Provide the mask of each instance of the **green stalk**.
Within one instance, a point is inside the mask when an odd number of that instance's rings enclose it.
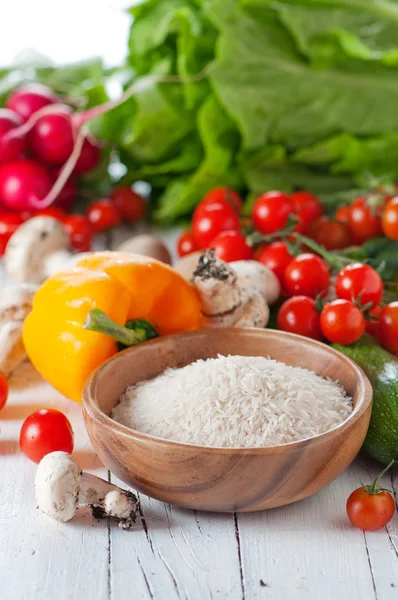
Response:
[[[379,493],[383,491],[390,491],[390,490],[383,488],[378,488],[377,486],[379,481],[384,474],[394,465],[396,459],[392,459],[390,462],[381,472],[376,478],[372,484],[368,486],[363,486],[366,491],[370,494],[375,494]]]
[[[110,337],[124,346],[131,347],[157,336],[157,332],[149,322],[143,320],[129,321],[128,327],[119,325],[111,319],[101,310],[97,308],[91,310],[88,314],[85,322],[83,326],[84,329],[101,333]]]

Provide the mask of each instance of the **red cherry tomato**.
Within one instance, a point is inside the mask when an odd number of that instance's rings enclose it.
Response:
[[[383,308],[379,315],[378,328],[378,340],[383,347],[394,354],[398,355],[398,301],[389,304]]]
[[[70,453],[73,451],[73,431],[70,422],[62,412],[54,409],[44,409],[35,412],[26,418],[22,426],[20,434],[20,446],[23,453],[31,460],[38,464],[46,454],[56,451],[62,451]]]
[[[12,235],[16,230],[24,221],[21,215],[14,213],[9,213],[5,212],[5,213],[0,214],[0,256],[4,255],[7,244]]]
[[[70,241],[70,245],[77,250],[81,252],[85,252],[90,250],[93,236],[93,230],[89,222],[85,216],[76,214],[73,214],[66,217],[63,223],[69,235]]]
[[[363,334],[365,330],[365,319],[360,309],[351,302],[343,299],[338,299],[325,305],[321,313],[320,320],[321,330],[323,334],[330,342],[344,345],[351,344],[358,340]]]
[[[97,233],[108,230],[120,224],[122,220],[122,217],[120,211],[110,199],[101,199],[90,204],[87,209],[85,214],[94,232]]]
[[[263,234],[271,234],[284,229],[287,224],[289,216],[293,213],[293,204],[289,197],[283,193],[278,191],[272,191],[264,194],[257,198],[254,204],[252,212],[252,218],[256,229]]]
[[[292,203],[294,212],[297,216],[299,220],[296,230],[302,233],[305,233],[312,222],[323,215],[323,206],[316,196],[306,191],[300,191],[292,194],[290,198]]]
[[[239,219],[234,209],[227,203],[218,203],[206,205],[198,205],[194,212],[192,222],[192,232],[195,243],[201,249],[210,247],[215,237],[223,231],[232,230],[238,231],[240,227]]]
[[[256,252],[255,257],[259,262],[271,269],[278,278],[282,286],[284,282],[284,274],[287,267],[293,259],[293,257],[289,252],[286,243],[278,241],[267,245]]]
[[[391,494],[387,491],[383,491],[376,486],[374,492],[370,492],[368,487],[362,486],[354,491],[348,498],[346,508],[347,514],[352,524],[356,527],[363,530],[373,531],[379,529],[387,524],[391,519],[395,511],[395,503]]]
[[[244,236],[236,231],[224,231],[215,237],[211,245],[215,250],[216,255],[222,260],[226,262],[230,262],[242,260],[249,260],[253,258],[253,249],[248,245]]]
[[[304,296],[295,296],[285,301],[279,310],[277,318],[277,325],[278,329],[318,340],[322,340],[322,335],[320,327],[320,316],[316,308],[314,299]]]
[[[63,222],[67,215],[66,211],[63,209],[55,206],[51,206],[46,208],[36,210],[33,212],[32,217],[41,216],[48,216],[56,219],[62,222]]]
[[[370,335],[376,338],[378,337],[379,318],[382,311],[382,307],[378,305],[371,308],[366,314],[366,332]]]
[[[349,220],[350,211],[350,207],[348,206],[341,206],[336,212],[336,219],[341,222],[348,224]]]
[[[233,208],[237,214],[241,214],[243,203],[241,196],[234,190],[226,187],[218,187],[208,192],[202,200],[200,204],[203,206],[209,206],[214,204],[225,203],[229,204]]]
[[[147,209],[147,205],[145,199],[140,195],[135,192],[128,186],[116,186],[111,193],[111,199],[119,211],[123,218],[125,220],[130,223],[135,223],[145,216]]]
[[[9,388],[7,379],[4,375],[0,373],[0,410],[3,409],[7,401]]]
[[[358,198],[351,206],[348,218],[348,223],[355,242],[358,243],[363,243],[368,240],[378,236],[382,233],[381,222],[379,215],[380,211],[369,206],[368,205],[365,198]]]
[[[326,217],[320,217],[311,224],[308,229],[308,236],[327,250],[336,250],[346,248],[351,244],[352,238],[349,227],[346,223],[341,222],[337,220],[331,220]]]
[[[388,202],[383,211],[382,216],[382,228],[385,235],[389,238],[393,240],[398,240],[398,197],[395,197]]]
[[[381,278],[377,271],[368,265],[360,263],[353,263],[342,269],[338,275],[335,282],[336,297],[354,302],[358,302],[363,306],[371,302],[373,307],[381,302],[383,291],[383,283]]]
[[[177,244],[177,253],[179,257],[183,257],[192,253],[199,249],[194,240],[191,232],[183,232],[178,239]]]
[[[285,289],[290,296],[302,295],[314,298],[318,296],[325,296],[329,290],[330,280],[329,271],[325,262],[319,257],[313,254],[303,254],[292,260],[285,270],[284,277]]]

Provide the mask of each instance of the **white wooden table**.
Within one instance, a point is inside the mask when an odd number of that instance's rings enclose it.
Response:
[[[179,509],[141,495],[141,514],[133,530],[127,533],[106,520],[95,522],[89,512],[80,511],[72,522],[57,525],[36,509],[33,490],[35,467],[19,450],[18,437],[22,422],[32,411],[45,407],[55,407],[65,413],[71,421],[75,432],[75,456],[83,469],[104,477],[112,477],[99,462],[87,438],[79,405],[66,399],[40,379],[29,364],[24,364],[12,378],[8,404],[0,414],[0,600],[7,600],[109,600],[137,600],[142,599],[169,600],[261,599],[274,600],[390,600],[398,598],[398,518],[397,513],[387,527],[377,532],[364,533],[351,527],[345,515],[345,501],[352,490],[375,476],[380,467],[362,456],[335,482],[316,496],[290,506],[266,512],[236,515],[203,513]],[[382,485],[398,492],[398,481],[390,473],[383,478]]]

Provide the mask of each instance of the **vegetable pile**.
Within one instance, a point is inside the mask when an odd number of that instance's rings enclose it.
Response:
[[[382,230],[392,237],[395,233],[385,226],[386,217],[398,206],[398,198],[392,198],[383,192],[379,194],[378,204],[373,203],[375,196],[357,198],[346,210],[349,216],[348,222],[341,220],[341,211],[333,220],[323,216],[323,206],[317,197],[307,192],[296,192],[289,196],[280,191],[266,192],[255,200],[250,218],[241,218],[242,201],[236,191],[226,188],[215,188],[206,195],[194,211],[191,231],[185,232],[178,239],[177,250],[181,257],[211,247],[219,258],[227,262],[255,259],[269,268],[277,276],[284,296],[289,298],[280,306],[277,316],[277,325],[279,329],[317,339],[345,345],[355,343],[366,331],[378,339],[382,346],[398,355],[398,302],[383,304],[384,284],[380,274],[372,265],[357,261],[349,255],[364,251],[364,243],[375,239]],[[359,236],[356,224],[350,217],[360,210],[374,223],[365,236],[362,220]],[[338,228],[346,235],[345,245],[336,242],[334,235]],[[357,246],[348,248],[346,253],[327,250],[347,247],[355,237]],[[338,242],[343,239],[339,233]],[[380,209],[373,213],[375,206]]]

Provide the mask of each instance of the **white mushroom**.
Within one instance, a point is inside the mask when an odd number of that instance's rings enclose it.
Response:
[[[279,300],[281,289],[279,281],[275,274],[266,266],[254,260],[243,260],[239,261],[234,261],[229,264],[238,275],[238,284],[242,287],[253,287],[258,290],[265,299],[269,305]]]
[[[173,268],[189,282],[192,283],[193,274],[198,264],[202,251],[195,251],[183,257],[178,260],[173,264]]]
[[[0,296],[0,371],[8,377],[27,357],[23,343],[22,337],[23,325],[25,320],[32,308],[33,299],[37,289],[37,286],[30,284],[12,285],[2,290]]]
[[[244,327],[265,327],[269,319],[269,307],[263,295],[254,287],[250,285],[240,285],[237,274],[230,264],[224,262],[215,255],[214,250],[207,250],[200,258],[196,269],[193,274],[193,284],[197,289],[201,300],[204,325],[214,327],[227,326]]]
[[[117,249],[118,251],[127,252],[140,255],[149,256],[167,264],[171,264],[171,256],[167,247],[163,242],[163,241],[156,236],[148,234],[142,234],[131,238],[122,243]]]
[[[237,274],[228,264],[221,260],[215,255],[214,250],[209,250],[202,254],[193,274],[193,283],[199,293],[202,306],[202,312],[208,317],[217,316],[229,312],[237,308],[241,303],[241,292],[237,282]]]
[[[66,230],[59,221],[51,217],[39,216],[25,222],[17,229],[8,242],[4,258],[7,271],[14,280],[21,283],[26,282],[40,284],[48,277],[63,268],[72,255],[69,249],[69,238]]]
[[[90,508],[95,518],[113,517],[118,520],[119,526],[126,530],[131,528],[136,519],[138,506],[138,501],[134,494],[93,475],[83,472],[70,454],[58,451],[50,453],[44,457],[37,468],[35,480],[35,491],[38,508],[48,516],[57,521],[66,522],[72,519],[79,506],[85,506]]]

